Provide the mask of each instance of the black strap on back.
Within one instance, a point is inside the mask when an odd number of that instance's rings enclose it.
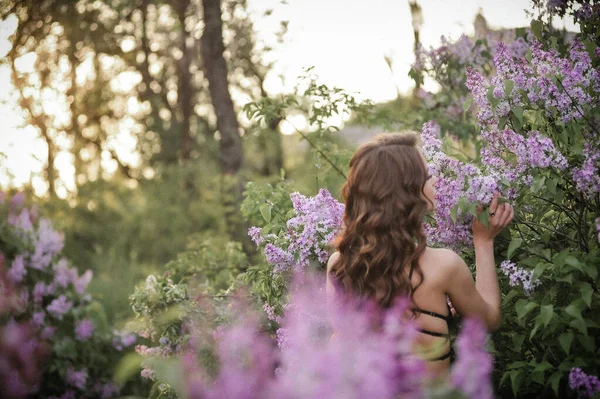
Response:
[[[438,313],[432,311],[424,310],[416,307],[412,309],[414,310],[414,311],[419,313],[428,315],[434,317],[439,318],[447,322],[451,317],[451,313],[447,316],[442,315]]]

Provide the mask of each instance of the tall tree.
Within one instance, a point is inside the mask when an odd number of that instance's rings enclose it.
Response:
[[[220,135],[220,158],[222,173],[226,175],[236,175],[241,168],[243,160],[239,125],[229,89],[227,64],[223,54],[225,49],[223,41],[223,24],[221,14],[221,0],[202,0],[204,15],[204,33],[201,40],[201,51],[204,68],[209,85],[209,90],[217,120],[217,125]]]
[[[226,206],[226,215],[229,235],[234,239],[245,243],[249,242],[239,210],[242,198],[241,194],[243,184],[238,174],[243,162],[243,155],[240,134],[240,129],[229,88],[227,64],[224,57],[223,28],[223,23],[221,15],[221,0],[202,0],[204,15],[204,32],[201,39],[201,51],[205,74],[208,81],[212,103],[217,119],[217,125],[220,136],[220,156],[221,172],[223,176],[224,196],[224,201],[231,201]]]

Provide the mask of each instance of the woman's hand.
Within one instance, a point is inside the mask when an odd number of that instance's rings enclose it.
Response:
[[[495,194],[489,207],[488,227],[487,227],[477,218],[475,218],[472,227],[474,243],[492,241],[512,220],[514,216],[514,211],[512,206],[508,203],[499,204],[498,202],[499,194]],[[481,213],[482,208],[481,205],[478,209],[478,213]]]

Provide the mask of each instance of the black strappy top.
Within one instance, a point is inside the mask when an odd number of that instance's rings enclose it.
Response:
[[[424,329],[418,329],[419,332],[433,336],[445,338],[450,344],[450,350],[445,354],[435,358],[428,360],[431,361],[439,361],[444,360],[450,357],[452,353],[452,344],[450,336],[450,320],[452,320],[452,314],[449,306],[447,303],[448,311],[448,317],[435,312],[421,309],[416,307],[412,308],[414,312],[428,315],[434,317],[439,318],[447,322],[448,329],[449,333],[441,333]],[[409,273],[409,280],[413,280],[412,279],[413,268],[411,266]]]
[[[449,316],[444,316],[438,313],[417,308],[413,308],[413,311],[423,314],[442,319],[447,323],[449,331],[450,329],[449,321],[452,319],[452,314],[448,305]],[[418,329],[419,332],[433,336],[438,337],[442,337],[451,343],[450,333],[441,333],[424,329]],[[450,357],[452,352],[452,348],[447,352],[447,353],[435,358],[428,360],[433,361],[439,361],[444,360]]]

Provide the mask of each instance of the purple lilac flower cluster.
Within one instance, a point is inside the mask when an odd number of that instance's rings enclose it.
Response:
[[[478,319],[468,319],[463,323],[461,333],[456,342],[457,359],[452,368],[450,377],[452,385],[462,392],[464,392],[468,398],[473,398],[490,399],[494,397],[490,378],[493,367],[493,360],[491,355],[483,349],[486,341],[486,328]]]
[[[516,54],[513,48],[501,43],[496,44],[493,59],[497,74],[489,79],[473,67],[467,69],[466,86],[471,92],[478,107],[478,119],[482,128],[481,167],[463,163],[448,157],[443,153],[438,128],[434,123],[425,124],[422,135],[423,148],[426,159],[430,162],[430,169],[440,178],[436,188],[437,193],[436,228],[425,226],[431,242],[456,248],[469,243],[470,235],[468,225],[471,220],[470,216],[452,213],[461,198],[473,203],[487,203],[495,191],[500,193],[509,200],[516,197],[518,188],[532,185],[536,169],[551,168],[564,170],[569,167],[566,157],[556,148],[552,140],[538,131],[518,132],[514,129],[500,127],[500,119],[508,116],[511,111],[532,104],[547,112],[556,112],[556,116],[564,122],[582,118],[581,107],[590,103],[591,97],[589,93],[600,89],[599,71],[592,65],[590,56],[579,41],[573,41],[567,58],[562,58],[553,50],[545,50],[535,41],[531,46],[531,62]],[[600,192],[600,148],[593,143],[585,146],[582,166],[573,168],[572,173],[577,189],[589,197]]]
[[[268,303],[264,303],[263,308],[263,309],[267,315],[268,319],[275,322],[279,323],[282,321],[281,317],[276,314],[276,310],[274,306],[270,306]]]
[[[421,138],[423,152],[425,157],[429,162],[430,172],[437,176],[436,191],[435,227],[426,222],[425,229],[429,241],[436,244],[450,247],[456,250],[465,245],[469,245],[472,239],[469,225],[472,221],[472,215],[462,213],[459,208],[454,215],[453,211],[462,197],[470,202],[479,203],[489,203],[499,187],[495,178],[490,176],[486,176],[474,165],[461,162],[446,155],[443,151],[440,136],[440,127],[434,122],[428,122],[423,127]]]
[[[600,382],[597,376],[588,375],[579,368],[572,368],[569,375],[569,384],[572,390],[577,391],[580,397],[585,398],[590,398],[597,394],[600,390]]]
[[[456,41],[450,43],[444,35],[440,39],[441,45],[437,48],[431,47],[428,51],[421,47],[417,49],[415,62],[412,69],[438,71],[446,70],[445,66],[451,64],[454,66],[451,70],[458,73],[451,77],[451,82],[443,82],[456,87],[462,86],[465,77],[459,72],[464,70],[466,66],[470,66],[483,73],[487,60],[486,53],[495,51],[498,41],[492,33],[486,37],[486,41],[477,41],[465,35],[461,35]],[[514,56],[521,57],[525,55],[528,47],[523,38],[519,37],[513,32],[508,32],[503,36],[502,40],[508,44],[508,48]],[[447,73],[450,73],[449,67]]]
[[[453,92],[451,98],[443,97],[442,102],[447,101],[446,108],[444,114],[454,120],[460,120],[463,115],[463,106],[467,98],[467,94],[464,90],[464,83],[467,66],[487,75],[489,71],[487,67],[489,54],[494,52],[499,42],[497,35],[491,33],[483,40],[475,40],[463,34],[456,42],[450,42],[442,35],[441,40],[441,47],[426,50],[421,47],[417,49],[415,62],[411,68],[415,71],[431,74],[441,86]],[[516,37],[515,31],[503,33],[502,40],[507,43],[512,54],[516,57],[522,57],[527,53],[528,45],[522,37]],[[421,90],[418,94],[423,101],[422,105],[427,109],[440,106],[432,94]]]
[[[539,42],[534,41],[530,47],[532,55],[531,62],[522,57],[516,57],[504,43],[498,43],[493,59],[497,74],[488,82],[481,73],[470,67],[468,72],[467,87],[472,91],[480,111],[479,120],[483,125],[497,124],[497,118],[506,116],[510,108],[523,105],[525,98],[532,103],[536,103],[552,117],[556,111],[559,118],[564,122],[582,118],[581,106],[591,103],[590,89],[597,91],[600,87],[598,70],[593,66],[589,55],[580,41],[576,40],[571,44],[568,58],[562,58],[554,49],[544,50]],[[492,87],[493,95],[496,100],[494,105],[487,96],[487,87]],[[504,84],[508,79],[514,83],[512,89]]]
[[[600,193],[600,143],[596,143],[597,145],[593,146],[587,143],[584,149],[584,160],[582,166],[573,168],[573,178],[576,184],[577,190],[590,198],[594,195]]]
[[[4,194],[0,195],[0,211],[7,213],[8,229],[3,233],[12,235],[10,239],[22,241],[19,247],[24,249],[8,258],[5,254],[0,253],[0,279],[5,280],[0,285],[0,312],[8,312],[9,320],[14,317],[26,321],[27,327],[35,332],[35,339],[47,344],[50,353],[45,367],[64,367],[57,365],[51,349],[65,341],[75,342],[79,350],[84,350],[86,343],[92,339],[96,333],[93,319],[86,317],[85,309],[93,298],[85,291],[92,278],[92,272],[88,270],[80,276],[76,268],[69,266],[67,260],[60,257],[64,244],[63,235],[55,230],[49,220],[38,218],[36,209],[26,207],[25,196],[20,193],[13,196],[10,200]],[[91,374],[80,364],[73,363],[65,372],[66,377],[63,386],[54,386],[52,392],[36,392],[39,395],[52,397],[51,393],[64,397],[92,396],[97,397],[113,397],[118,389],[114,384],[104,382],[111,376]],[[20,349],[16,347],[12,349],[34,352],[34,340],[27,338]],[[16,375],[20,372],[18,368],[11,369],[12,364],[0,361],[1,365],[8,365],[9,369],[0,371],[0,375],[7,373]],[[38,363],[25,352],[21,356],[24,362],[31,362],[31,368]],[[11,323],[0,327],[1,332],[17,331]],[[6,300],[11,296],[18,298],[17,302]],[[37,385],[32,380],[29,387],[37,389]],[[14,382],[18,384],[19,379],[15,377]],[[95,384],[88,383],[92,378]],[[10,266],[4,271],[4,265]],[[0,240],[6,239],[0,235]]]
[[[94,325],[89,319],[83,319],[77,323],[75,330],[75,336],[77,340],[82,341],[86,341],[92,337],[94,329]]]
[[[125,331],[113,330],[113,336],[112,343],[113,347],[119,351],[121,351],[132,346],[136,343],[137,339],[137,335],[131,332]]]
[[[597,18],[600,14],[600,8],[596,1],[582,0],[547,0],[545,3],[545,10],[550,16],[555,15],[563,18],[567,14],[572,15],[576,23],[583,23]],[[534,3],[540,3],[540,0],[535,0]]]
[[[595,220],[597,232],[598,232],[598,241],[600,244],[600,217]]]
[[[600,88],[600,71],[593,66],[589,55],[580,41],[576,40],[571,44],[568,58],[561,58],[555,50],[544,50],[540,43],[534,42],[531,46],[531,62],[512,56],[505,45],[499,44],[493,60],[498,74],[488,82],[482,75],[474,70],[469,70],[467,84],[479,108],[478,118],[483,128],[482,134],[485,144],[482,154],[483,162],[488,168],[498,171],[504,171],[511,182],[531,184],[531,175],[527,173],[528,169],[553,166],[563,171],[568,165],[566,159],[554,146],[553,141],[536,131],[521,135],[510,129],[498,130],[499,118],[506,117],[510,110],[523,106],[526,102],[543,110],[551,117],[555,116],[565,123],[574,120],[583,118],[583,108],[593,100],[589,92],[598,92]],[[589,196],[600,192],[600,151],[595,140],[589,140],[584,150],[582,167],[573,167],[573,178],[579,191]],[[496,103],[492,103],[486,93],[491,84]],[[516,161],[509,161],[505,154],[515,154]],[[505,86],[508,81],[513,83],[512,88]]]
[[[532,270],[527,270],[520,268],[514,263],[508,260],[506,260],[501,263],[500,268],[505,275],[509,277],[509,284],[514,287],[518,286],[522,287],[526,294],[530,295],[540,283],[538,280],[532,280],[533,274]]]
[[[273,234],[262,236],[260,228],[255,227],[249,228],[249,235],[257,245],[265,244],[264,251],[267,261],[274,266],[274,271],[279,272],[292,269],[303,270],[309,263],[312,258],[321,263],[326,263],[328,256],[327,247],[341,225],[344,209],[344,205],[334,199],[327,190],[321,189],[315,197],[306,197],[297,192],[290,195],[295,215],[287,221],[286,229],[280,237]]]

